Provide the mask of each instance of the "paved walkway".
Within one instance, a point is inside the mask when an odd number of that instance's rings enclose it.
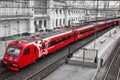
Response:
[[[94,68],[88,68],[86,67],[82,68],[81,66],[77,66],[69,65],[66,64],[57,69],[57,71],[55,71],[47,77],[42,80],[92,80],[93,77],[95,72],[96,72],[96,69]]]

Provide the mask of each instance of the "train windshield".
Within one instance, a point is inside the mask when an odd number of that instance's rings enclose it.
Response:
[[[16,46],[10,46],[9,48],[8,46],[7,53],[8,54],[12,56],[18,56],[21,50],[21,48]]]

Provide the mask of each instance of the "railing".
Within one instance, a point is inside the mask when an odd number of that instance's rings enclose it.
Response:
[[[0,13],[0,18],[7,18],[20,17],[32,17],[33,15],[29,13],[27,14],[15,15],[9,15],[11,14],[7,15],[1,15]]]

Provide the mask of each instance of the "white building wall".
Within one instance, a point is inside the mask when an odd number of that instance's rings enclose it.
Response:
[[[59,27],[62,26],[64,26],[63,19],[65,19],[65,15],[62,9],[59,9],[57,11],[58,13],[56,15],[56,9],[55,9],[50,12],[52,13],[48,15],[52,15],[50,17],[50,22],[53,24],[51,24],[53,28]],[[56,18],[57,20],[57,27],[56,24]],[[60,19],[61,20],[61,26],[60,24]],[[60,10],[61,10],[61,14],[60,15]],[[52,23],[52,21],[53,21],[53,22]]]
[[[29,18],[29,23],[28,32],[31,33],[35,33],[35,29],[34,20],[32,17],[30,20]]]
[[[6,36],[12,36],[17,34],[29,32],[32,33],[36,32],[34,30],[34,22],[30,23],[32,22],[29,21],[30,17],[31,19],[34,13],[34,10],[31,8],[28,7],[32,7],[34,3],[33,3],[34,1],[23,2],[9,1],[2,1],[4,0],[0,1],[0,8],[1,6],[0,11],[0,15],[1,19],[0,20],[0,37],[4,37],[5,35],[5,29],[6,31]],[[5,25],[6,27],[6,28],[4,27]],[[32,25],[32,29],[31,27]]]
[[[5,35],[5,28],[4,28],[5,24],[3,24],[4,21],[0,21],[0,37],[3,37]],[[8,31],[7,31],[8,32]],[[8,34],[8,33],[7,34]]]
[[[49,16],[47,28],[48,29],[52,30],[54,25],[55,20],[54,20],[56,16],[54,10],[53,9],[48,9],[47,12],[48,17]],[[51,4],[50,7],[52,8],[52,3],[51,0],[49,4]],[[54,18],[53,19],[53,17],[54,17]],[[54,21],[54,22],[53,23],[53,21]]]
[[[24,33],[29,32],[29,24],[27,24],[29,20],[20,20],[20,24],[19,22],[18,27],[20,26],[20,33]]]

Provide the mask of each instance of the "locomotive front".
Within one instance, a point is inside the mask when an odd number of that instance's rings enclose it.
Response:
[[[10,42],[12,43],[8,44],[8,46],[6,50],[4,55],[3,62],[7,68],[12,70],[17,71],[19,70],[19,57],[22,49],[22,45],[21,47],[18,43],[17,46],[15,42]]]
[[[28,40],[20,40],[18,41],[13,41],[9,43],[5,53],[4,55],[3,62],[7,68],[14,71],[18,71],[19,69],[24,67],[28,65],[33,63],[33,61],[34,63],[36,59],[39,58],[39,54],[40,56],[42,55],[37,53],[40,52],[38,50],[40,49],[36,48],[41,46],[36,46],[34,41]]]

